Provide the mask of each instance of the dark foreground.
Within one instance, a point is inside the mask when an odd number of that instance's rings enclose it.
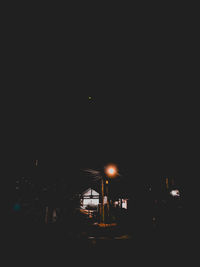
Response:
[[[118,228],[104,229],[90,228],[82,231],[75,234],[71,232],[66,228],[62,226],[56,225],[31,226],[21,227],[17,225],[8,226],[4,234],[3,243],[4,241],[3,251],[5,251],[7,266],[14,260],[17,265],[26,264],[28,267],[31,263],[35,266],[46,266],[50,264],[58,265],[65,264],[70,264],[70,266],[94,264],[102,264],[106,266],[112,264],[137,264],[137,266],[161,266],[166,264],[169,266],[180,266],[184,263],[188,266],[192,264],[195,260],[195,246],[193,242],[195,239],[186,227],[188,225],[181,226],[174,229],[168,229],[146,231],[145,229],[138,228],[131,232],[126,233],[125,228],[122,230]]]

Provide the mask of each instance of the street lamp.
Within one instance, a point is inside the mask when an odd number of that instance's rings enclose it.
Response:
[[[116,166],[117,165],[111,164],[110,164],[108,165],[104,168],[104,171],[107,177],[106,182],[107,199],[108,211],[108,216],[109,214],[109,206],[108,189],[108,183],[109,185],[108,178],[112,179],[118,175],[118,170]],[[102,187],[101,185],[102,191],[102,220],[104,224],[104,179],[102,179]]]
[[[95,180],[101,180],[101,197],[102,197],[100,213],[100,222],[104,224],[105,220],[104,203],[104,187],[106,183],[107,202],[108,204],[108,215],[109,213],[109,204],[108,193],[108,189],[109,179],[116,178],[114,177],[121,175],[118,173],[118,169],[116,165],[112,164],[108,164],[108,165],[104,167],[104,169],[100,171],[91,169],[84,170],[88,173],[92,175]]]

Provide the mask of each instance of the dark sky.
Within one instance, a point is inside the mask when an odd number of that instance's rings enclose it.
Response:
[[[128,87],[114,80],[111,88],[98,88],[78,90],[58,90],[54,89],[44,95],[38,91],[34,104],[25,103],[28,108],[28,112],[23,112],[23,126],[26,130],[23,134],[28,144],[35,146],[37,153],[43,152],[37,155],[41,160],[50,174],[58,172],[64,174],[68,172],[71,176],[78,174],[80,169],[89,168],[101,168],[109,162],[117,163],[122,174],[132,179],[138,177],[154,179],[163,175],[174,175],[181,178],[195,170],[196,166],[194,152],[197,148],[196,135],[196,101],[189,91],[182,91],[182,87],[187,88],[184,82],[180,81],[179,90],[167,89],[164,85],[156,88],[150,86],[148,81],[141,85],[137,82],[130,82]],[[176,82],[172,77],[168,77],[168,83]],[[19,124],[13,129],[18,130]],[[194,105],[190,105],[193,100]]]
[[[174,19],[162,16],[152,19],[135,18],[135,23],[126,21],[124,27],[119,19],[117,24],[109,23],[104,25],[99,21],[98,25],[84,20],[80,23],[74,19],[69,23],[61,23],[62,27],[56,27],[55,21],[36,24],[23,21],[13,23],[7,39],[6,82],[5,90],[9,93],[5,99],[8,103],[4,111],[7,117],[6,122],[9,127],[9,141],[19,145],[21,149],[25,146],[31,155],[36,155],[48,162],[64,162],[72,172],[84,168],[100,168],[108,162],[117,162],[121,171],[130,177],[143,176],[177,175],[181,177],[196,167],[194,154],[198,146],[198,132],[197,128],[198,100],[195,90],[195,71],[193,66],[195,35],[187,23],[174,14]],[[15,87],[14,93],[9,92]],[[33,147],[36,151],[31,153]]]

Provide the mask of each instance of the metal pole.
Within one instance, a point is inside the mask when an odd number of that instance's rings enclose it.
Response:
[[[104,223],[104,181],[102,177],[102,223]]]
[[[109,196],[109,182],[110,181],[106,180],[106,183],[107,187],[106,185],[107,197],[107,202],[108,216],[108,221],[110,221],[110,209]]]

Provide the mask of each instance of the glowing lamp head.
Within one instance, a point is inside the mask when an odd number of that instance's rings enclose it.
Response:
[[[112,165],[106,167],[105,171],[108,177],[111,177],[109,178],[116,176],[118,172],[116,166],[113,165],[111,166]]]
[[[113,169],[112,167],[108,169],[108,173],[111,175],[113,175],[115,172],[114,167]]]

